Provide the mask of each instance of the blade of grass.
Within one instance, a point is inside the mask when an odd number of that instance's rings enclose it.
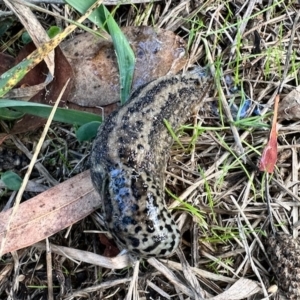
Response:
[[[1,112],[4,113],[1,109],[8,108],[12,108],[20,112],[29,114],[45,118],[48,118],[52,109],[52,106],[37,103],[20,101],[16,100],[0,99],[0,119],[4,117],[1,116]],[[74,125],[75,124],[79,125],[79,126],[89,122],[96,121],[101,122],[102,120],[101,116],[94,114],[70,109],[58,108],[55,113],[54,120],[57,121]],[[23,116],[18,116],[18,114],[15,115],[19,117],[18,118]]]
[[[173,130],[169,122],[165,119],[164,118],[164,123],[166,127],[173,139],[175,141],[179,144],[182,149],[185,149],[181,142],[180,141],[177,135]]]
[[[18,119],[23,117],[24,115],[24,113],[11,110],[5,107],[4,108],[0,108],[0,120],[5,120],[9,121]]]
[[[204,228],[207,229],[207,224],[205,220],[201,211],[192,205],[182,200],[175,195],[168,189],[166,187],[166,190],[167,194],[171,196],[172,198],[181,203],[181,206],[176,208],[187,212],[196,217],[199,222],[199,225]]]

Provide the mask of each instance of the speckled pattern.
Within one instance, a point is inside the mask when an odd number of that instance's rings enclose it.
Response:
[[[166,76],[151,82],[135,91],[128,102],[110,115],[100,127],[94,143],[91,158],[91,175],[94,186],[99,193],[103,202],[103,209],[107,226],[120,248],[126,249],[139,257],[157,257],[168,256],[178,247],[180,239],[180,232],[165,204],[165,181],[164,174],[166,166],[167,155],[172,144],[172,138],[164,124],[164,118],[168,121],[173,129],[177,129],[198,108],[206,94],[209,87],[208,81],[197,75],[189,73],[185,75]]]
[[[295,300],[300,299],[300,281],[299,283],[300,275],[300,238],[294,239],[291,235],[283,233],[278,233],[275,235],[269,237],[266,241],[266,247],[267,253],[271,262],[273,270],[278,280],[278,285],[284,292],[287,299]]]

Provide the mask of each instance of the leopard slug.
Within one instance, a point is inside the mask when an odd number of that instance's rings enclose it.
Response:
[[[209,83],[206,78],[195,73],[188,73],[184,75],[165,76],[137,89],[131,96],[127,103],[108,116],[99,128],[93,147],[91,157],[91,177],[95,188],[101,196],[105,221],[118,246],[140,257],[158,257],[167,256],[177,249],[180,239],[180,232],[165,204],[165,173],[167,156],[172,144],[172,138],[164,124],[165,118],[174,130],[190,117],[192,112],[199,106],[209,87]]]

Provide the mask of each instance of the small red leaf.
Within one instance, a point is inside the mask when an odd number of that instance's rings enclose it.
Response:
[[[270,133],[269,141],[264,150],[259,164],[259,170],[264,172],[273,173],[276,164],[278,152],[277,154],[277,119],[278,109],[279,95],[277,95],[275,99],[274,108],[274,113],[271,132]]]

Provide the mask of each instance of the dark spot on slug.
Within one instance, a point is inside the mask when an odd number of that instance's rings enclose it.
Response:
[[[166,224],[165,227],[168,231],[168,232],[172,233],[170,232],[173,232],[173,229],[171,225],[170,224]],[[173,239],[173,236],[172,237]]]
[[[132,218],[128,216],[124,216],[126,217],[123,217],[122,221],[122,225],[124,226],[131,225],[136,225],[137,222]]]
[[[140,242],[138,238],[132,237],[128,237],[128,238],[131,242],[132,246],[136,248],[139,246]]]
[[[149,252],[151,252],[157,248],[160,244],[158,241],[157,243],[155,243],[152,245],[144,249],[144,251],[148,253]]]
[[[160,255],[165,255],[167,251],[167,249],[163,249],[160,251]]]
[[[142,229],[142,227],[140,226],[135,227],[135,231],[134,229],[135,233],[139,233]]]

